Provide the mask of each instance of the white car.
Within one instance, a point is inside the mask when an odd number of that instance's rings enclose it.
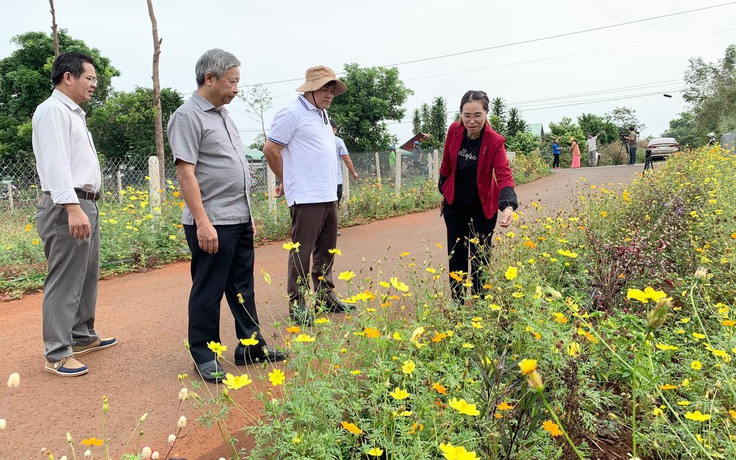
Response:
[[[651,159],[663,159],[679,151],[680,147],[675,138],[654,138],[649,141],[646,147],[647,153],[651,153]]]

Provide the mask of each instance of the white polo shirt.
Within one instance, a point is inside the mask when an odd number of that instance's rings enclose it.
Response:
[[[304,96],[300,95],[293,103],[279,111],[274,118],[268,138],[272,142],[282,146],[284,191],[288,206],[296,204],[323,203],[337,201],[337,154],[334,136],[329,120],[325,121],[322,111],[309,102]]]

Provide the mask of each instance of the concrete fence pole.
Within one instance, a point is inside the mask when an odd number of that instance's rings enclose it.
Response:
[[[439,171],[440,167],[439,158],[439,153],[437,149],[436,148],[433,152],[433,161],[435,166],[432,172],[433,172],[433,178],[434,182],[438,182],[439,178]]]
[[[376,175],[377,181],[380,182],[381,180],[381,174],[380,157],[379,152],[375,152],[375,157]]]
[[[152,210],[159,209],[160,214],[161,197],[160,188],[161,181],[160,178],[159,161],[157,156],[149,156],[148,160],[149,192],[149,203]]]
[[[267,184],[268,196],[268,207],[269,211],[273,214],[276,204],[276,200],[275,196],[276,190],[276,179],[275,175],[271,169],[267,165],[263,165],[266,169]]]
[[[122,178],[122,172],[118,169],[116,174],[117,182],[118,198],[120,203],[122,204],[123,203],[123,199]]]
[[[402,157],[401,152],[398,148],[395,155],[395,194],[399,197],[401,189]]]

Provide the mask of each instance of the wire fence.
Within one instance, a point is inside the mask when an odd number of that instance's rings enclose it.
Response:
[[[339,165],[343,170],[343,196],[349,197],[351,186],[378,181],[388,184],[393,184],[399,192],[401,184],[420,179],[437,179],[438,151],[423,153],[421,158],[409,152],[401,152],[401,156],[391,152],[350,153],[350,158],[359,177],[357,183],[351,176],[344,165]],[[35,207],[42,193],[34,161],[18,161],[0,160],[0,211]],[[102,183],[101,188],[103,199],[122,199],[124,191],[130,187],[137,190],[148,190],[150,185],[149,177],[158,177],[158,172],[149,171],[149,159],[134,159],[108,158],[101,161]],[[250,162],[250,171],[253,188],[253,193],[262,193],[273,192],[273,177],[269,183],[270,171],[264,160]],[[175,166],[171,157],[167,156],[164,167],[166,185],[178,188]]]

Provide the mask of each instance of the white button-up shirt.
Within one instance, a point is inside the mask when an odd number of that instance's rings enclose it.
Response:
[[[91,135],[86,126],[85,112],[73,101],[61,91],[54,90],[51,96],[37,107],[32,120],[32,141],[36,164],[42,190],[50,193],[53,202],[58,205],[79,202],[74,188],[93,192],[98,191],[101,185],[101,175],[99,163]]]

